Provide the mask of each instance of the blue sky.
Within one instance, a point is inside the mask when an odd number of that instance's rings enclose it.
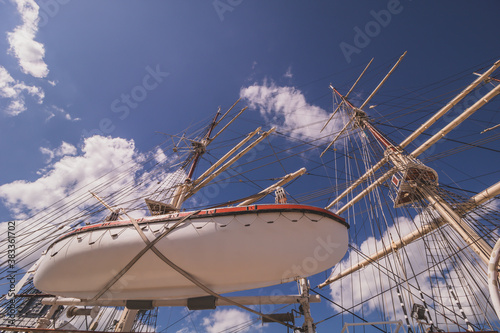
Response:
[[[66,157],[84,156],[85,139],[97,134],[134,141],[136,152],[143,154],[165,138],[158,132],[174,134],[201,120],[209,121],[219,106],[226,110],[249,86],[287,87],[304,98],[308,105],[331,112],[330,82],[345,93],[369,60],[374,57],[373,71],[359,87],[359,100],[370,92],[387,69],[404,51],[408,51],[405,59],[374,102],[388,106],[376,108],[377,115],[395,111],[389,101],[394,97],[459,74],[468,76],[445,90],[458,89],[475,79],[471,72],[491,65],[500,55],[498,26],[499,1],[426,1],[412,0],[366,1],[267,1],[263,0],[153,1],[37,0],[0,1],[0,152],[0,192],[4,205],[0,205],[0,222],[17,218],[16,202],[28,200],[23,189],[12,189],[20,182],[27,184],[38,182],[37,193],[49,191],[66,182],[40,181],[56,168],[56,163]],[[447,162],[451,166],[444,177],[466,179],[470,169],[480,169],[480,174],[494,172],[498,154],[492,158],[489,169],[458,157]],[[249,132],[259,124],[265,127],[270,125],[258,110],[248,110],[235,131]],[[500,123],[497,109],[492,108],[471,125],[463,124],[460,130],[463,135],[487,127],[482,121]],[[468,190],[477,191],[499,178],[497,172],[474,184],[466,185]],[[412,97],[426,99],[444,92],[436,88]],[[411,118],[394,119],[393,125],[415,127]],[[115,152],[118,160],[130,152],[121,141]],[[299,114],[295,124],[307,124],[306,115]],[[286,171],[294,171],[302,167],[293,165]],[[463,170],[455,169],[459,163],[464,163]],[[271,332],[274,328],[266,327],[262,331]],[[242,106],[256,101],[246,100]],[[401,131],[394,139],[401,140]],[[112,144],[102,141],[94,144]]]
[[[326,93],[330,82],[346,85],[372,57],[381,62],[387,62],[407,50],[408,55],[397,75],[389,84],[404,83],[410,87],[433,81],[496,57],[498,45],[494,41],[494,29],[488,26],[494,19],[498,3],[486,1],[471,6],[468,2],[441,2],[434,4],[416,1],[401,1],[385,26],[378,25],[379,33],[360,44],[359,53],[352,53],[346,58],[340,46],[344,42],[356,48],[356,27],[363,30],[375,20],[371,12],[387,10],[388,1],[372,7],[371,2],[323,4],[236,1],[237,6],[219,7],[209,2],[194,4],[173,1],[163,2],[84,2],[72,1],[57,3],[40,1],[41,23],[34,40],[44,45],[43,63],[47,64],[48,74],[43,77],[35,77],[22,71],[5,37],[0,42],[2,65],[14,79],[42,89],[45,95],[41,104],[26,92],[22,92],[27,110],[14,117],[2,113],[1,132],[11,140],[1,140],[1,149],[11,157],[2,161],[2,183],[25,178],[44,165],[44,158],[39,152],[40,145],[55,148],[63,141],[76,145],[82,142],[83,135],[99,128],[101,119],[110,119],[112,123],[104,134],[134,139],[144,149],[157,131],[170,133],[190,122],[195,117],[208,116],[220,105],[227,107],[238,97],[240,88],[268,77],[278,83],[301,87],[309,101]],[[148,67],[168,74],[160,84],[123,119],[124,113],[112,111],[112,102],[142,83]],[[14,3],[7,1],[2,6],[1,28],[7,33],[21,23]],[[3,110],[8,106],[10,99],[1,99]],[[282,77],[289,69],[294,77],[289,79]],[[47,120],[52,112],[55,116]]]

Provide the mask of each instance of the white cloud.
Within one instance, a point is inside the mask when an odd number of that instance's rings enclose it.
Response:
[[[185,327],[181,329],[176,331],[176,333],[197,333],[196,331],[192,330],[187,327]]]
[[[260,327],[253,325],[253,322],[249,313],[235,309],[224,309],[222,310],[218,310],[214,312],[209,316],[204,318],[202,323],[207,333],[212,333],[221,332],[232,329],[242,333],[251,331],[254,332],[260,330]]]
[[[156,158],[157,151],[145,154],[136,152],[134,141],[120,138],[103,137],[97,135],[85,139],[80,153],[72,144],[64,142],[55,150],[43,147],[39,150],[51,159],[62,157],[58,160],[54,161],[38,173],[40,177],[33,181],[19,180],[0,186],[0,199],[11,212],[14,218],[21,219],[33,214],[57,202],[57,207],[63,207],[69,216],[85,208],[72,203],[80,200],[82,195],[94,202],[88,191],[98,191],[98,195],[105,196],[118,191],[124,190],[125,194],[118,196],[121,203],[132,201],[145,195],[159,190],[160,185],[166,191],[164,195],[168,200],[169,188],[183,181],[186,175],[183,170],[172,171],[168,169],[172,162],[163,160],[162,167],[146,171],[142,163]],[[145,213],[139,210],[134,212],[141,215]],[[110,206],[116,204],[109,201]],[[130,186],[135,190],[130,192]]]
[[[168,159],[163,150],[159,146],[156,151],[155,158],[156,162],[159,163],[164,163]]]
[[[327,142],[330,138],[332,133],[338,132],[343,124],[343,119],[339,112],[321,134],[320,131],[330,115],[330,113],[319,107],[307,103],[305,98],[301,91],[294,87],[285,86],[285,87],[276,86],[272,81],[269,85],[266,80],[262,85],[255,84],[240,90],[240,96],[248,101],[250,107],[254,109],[258,109],[263,117],[273,126],[277,126],[279,131],[285,132],[293,137],[298,139],[309,140],[316,138],[323,142]]]
[[[284,73],[284,77],[289,79],[293,78],[293,76],[291,66],[289,67],[288,68],[285,74]]]
[[[168,165],[163,169],[148,172],[144,172],[142,163],[154,158],[153,153],[142,154],[136,151],[134,141],[111,137],[93,136],[85,140],[80,152],[71,144],[64,142],[56,149],[40,148],[50,158],[61,157],[58,161],[53,162],[39,173],[39,178],[33,181],[20,180],[0,186],[0,199],[11,214],[11,218],[16,220],[16,236],[18,240],[17,246],[24,253],[17,256],[19,265],[34,261],[50,242],[68,231],[70,227],[83,222],[99,222],[110,213],[106,211],[96,214],[94,205],[98,204],[88,191],[93,191],[106,200],[109,205],[127,209],[129,204],[136,205],[140,199],[158,189],[158,181],[163,181],[168,187],[185,179],[185,173],[169,173]],[[138,209],[129,214],[137,217],[144,216],[145,211]],[[7,227],[7,223],[0,223],[0,236],[7,237],[7,232],[1,233]],[[114,197],[113,193],[120,193]]]
[[[67,112],[63,109],[53,105],[47,111],[49,115],[46,120],[46,122],[55,117],[56,113],[58,113],[62,115],[66,120],[73,121],[79,121],[82,119],[80,118],[74,118]]]
[[[385,290],[390,288],[395,285],[390,279],[379,273],[375,263],[374,265],[369,265],[356,273],[352,274],[352,278],[344,278],[341,282],[337,282],[330,285],[332,299],[336,302],[340,302],[344,308],[350,308],[366,300],[363,305],[364,311],[369,313],[379,308],[380,299],[374,296]],[[336,266],[334,275],[339,272],[364,260],[366,258],[358,255],[358,251],[366,255],[372,254],[380,250],[390,244],[393,236],[397,239],[398,235],[405,235],[414,230],[412,223],[408,219],[402,218],[393,226],[386,231],[381,239],[370,237],[363,241],[356,251],[350,250],[346,258]],[[379,261],[384,267],[391,267],[389,261],[394,265],[394,258],[390,255]],[[350,297],[344,297],[347,290]],[[360,310],[359,306],[356,310]]]
[[[26,110],[25,103],[24,105],[24,100],[21,96],[21,98],[12,100],[8,106],[5,110],[5,112],[9,115],[15,116],[22,112]]]
[[[407,313],[411,312],[411,305],[415,303],[422,304],[419,292],[419,288],[423,293],[433,320],[438,320],[437,324],[444,323],[443,311],[449,317],[453,317],[449,310],[458,311],[455,305],[455,299],[449,294],[449,286],[452,285],[454,292],[458,297],[467,316],[472,316],[475,310],[476,303],[468,303],[467,295],[488,295],[486,288],[480,290],[475,282],[484,267],[478,267],[477,263],[471,264],[477,268],[477,272],[471,272],[464,266],[458,267],[468,260],[461,254],[456,254],[454,247],[464,248],[465,244],[459,239],[450,226],[445,226],[431,234],[406,246],[403,250],[399,250],[360,270],[330,285],[330,294],[333,301],[348,309],[354,307],[354,311],[366,315],[379,311],[384,313],[388,320],[395,320],[403,317],[403,311],[397,294],[396,283],[400,284],[400,290],[406,306]],[[418,215],[414,218],[414,222],[404,217],[396,218],[395,224],[386,230],[381,238],[369,237],[363,241],[357,250],[350,250],[346,258],[334,268],[333,276],[363,260],[368,256],[391,244],[392,240],[397,240],[415,230],[415,225],[420,225],[436,217],[435,211],[426,216]],[[387,301],[396,304],[392,309],[387,309]],[[487,299],[479,299],[479,303],[487,305]],[[341,311],[338,307],[332,306],[337,311]],[[404,279],[409,276],[408,282]],[[464,274],[465,270],[470,273]]]
[[[8,115],[15,116],[26,110],[25,102],[24,97],[26,93],[36,98],[38,103],[41,104],[45,96],[44,91],[39,87],[26,85],[24,82],[15,80],[4,67],[0,66],[0,97],[10,99],[10,102],[6,109],[4,110]]]
[[[48,112],[49,115],[48,116],[45,121],[47,122],[54,117],[55,117],[55,114],[51,112]]]
[[[63,141],[63,142],[56,152],[56,156],[73,155],[75,155],[77,151],[76,152],[76,147]]]
[[[45,53],[44,45],[34,40],[38,29],[39,15],[39,7],[34,0],[14,0],[22,20],[22,24],[18,26],[11,32],[7,32],[7,37],[10,47],[8,51],[17,58],[22,71],[35,77],[39,78],[43,78],[47,76],[49,71],[47,66],[43,60]]]
[[[48,155],[48,159],[47,162],[50,162],[55,156],[55,152],[49,149],[50,148],[40,147],[40,152],[45,155]]]
[[[40,147],[40,152],[41,150],[42,154],[48,155],[48,161],[46,162],[50,162],[54,157],[61,157],[67,155],[76,155],[77,151],[76,147],[68,143],[63,141],[60,147],[57,148],[52,150],[48,148],[42,147]]]
[[[42,150],[51,157],[66,155],[54,164],[39,178],[32,182],[20,180],[0,186],[0,197],[8,208],[16,215],[36,212],[59,200],[67,198],[67,194],[73,190],[81,188],[100,178],[102,182],[109,181],[116,175],[112,171],[116,172],[119,167],[127,165],[134,166],[137,162],[134,142],[119,138],[110,138],[95,136],[86,139],[82,148],[83,155],[72,156],[75,152],[74,146],[64,143],[54,151],[47,149]],[[133,179],[133,175],[121,178],[118,182],[111,183],[108,189],[110,191]]]

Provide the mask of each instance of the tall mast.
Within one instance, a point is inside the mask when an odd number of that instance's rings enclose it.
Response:
[[[353,110],[353,116],[359,128],[366,130],[377,140],[386,151],[385,156],[377,165],[364,174],[362,181],[358,181],[340,196],[344,197],[357,186],[374,174],[377,169],[387,162],[391,163],[393,167],[344,206],[337,214],[341,213],[358,201],[397,172],[404,174],[401,184],[397,190],[398,194],[395,200],[395,207],[403,206],[421,198],[425,199],[429,204],[439,215],[441,220],[432,225],[427,225],[409,235],[401,237],[401,241],[393,244],[373,255],[359,265],[351,267],[335,277],[327,279],[320,287],[326,286],[339,278],[355,271],[365,264],[373,262],[390,253],[393,249],[402,247],[446,223],[450,225],[479,257],[488,266],[493,247],[485,241],[477,232],[464,221],[461,216],[436,190],[438,186],[437,179],[437,172],[421,163],[416,157],[457,126],[481,107],[500,93],[500,84],[466,110],[454,120],[410,154],[405,153],[402,148],[406,146],[467,94],[471,92],[474,88],[500,66],[499,60],[491,68],[469,86],[442,109],[438,113],[422,126],[399,146],[394,146],[367,118],[365,112],[349,103],[338,91],[334,90]],[[481,203],[483,196],[491,198],[490,193],[498,194],[498,184],[485,191],[489,195],[482,193],[470,199],[472,205],[476,200]],[[338,198],[326,207],[328,209],[341,200]]]
[[[187,176],[186,181],[187,183],[191,182],[191,177],[193,176],[195,169],[200,157],[204,154],[206,147],[208,144],[210,140],[210,136],[214,127],[215,127],[217,123],[217,119],[220,114],[220,109],[219,109],[213,119],[210,125],[207,133],[203,139],[199,142],[198,141],[199,146],[197,146],[195,152],[195,156],[190,169]]]
[[[423,124],[400,144],[399,148],[403,149],[407,146],[441,117],[447,113],[451,108],[457,104],[471,92],[476,87],[482,82],[484,82],[490,79],[489,75],[491,75],[500,65],[500,59],[494,63],[495,64],[468,86],[444,107],[440,109],[437,113]],[[327,206],[326,209],[329,209],[338,203],[347,195],[358,186],[374,175],[375,172],[388,162],[388,160],[386,156],[375,165],[357,180]],[[376,181],[375,183],[380,184],[392,176],[397,170],[390,170]],[[371,186],[365,190],[363,195],[369,194],[368,193],[377,186]],[[349,203],[344,206],[346,209],[356,202]],[[355,110],[356,108],[350,103],[351,108]],[[343,210],[335,212],[339,214],[343,212]],[[333,142],[326,148],[328,149],[333,143]],[[415,153],[415,152],[411,154],[416,157]],[[336,91],[337,94],[341,95],[340,93]]]
[[[184,183],[177,186],[169,204],[164,203],[148,199],[145,200],[152,214],[161,214],[170,211],[176,211],[180,209],[183,203],[190,195],[190,193],[198,180],[193,181],[192,179],[195,170],[200,158],[206,151],[206,147],[243,113],[248,107],[244,108],[227,123],[218,133],[211,137],[213,130],[227,115],[239,101],[239,98],[222,116],[219,120],[220,107],[213,119],[204,137],[199,141],[191,141],[191,143],[194,147],[194,155],[193,160]],[[249,140],[253,134],[246,138]]]
[[[470,108],[465,111],[441,131],[425,143],[413,153],[409,155],[393,146],[387,138],[369,122],[363,111],[356,109],[356,119],[362,129],[366,128],[381,145],[386,148],[386,155],[397,170],[401,172],[405,178],[401,180],[412,185],[410,186],[417,189],[413,192],[409,192],[401,186],[398,190],[398,197],[406,197],[409,201],[399,201],[395,202],[395,206],[407,204],[414,201],[410,198],[417,196],[424,198],[439,214],[444,221],[449,223],[460,235],[464,240],[478,255],[484,263],[488,264],[492,249],[492,247],[483,240],[455,211],[436,191],[437,183],[437,173],[430,168],[424,165],[414,157],[418,155],[445,134],[449,132],[468,116],[469,116],[481,106],[500,92],[500,85],[499,85],[479,101]]]

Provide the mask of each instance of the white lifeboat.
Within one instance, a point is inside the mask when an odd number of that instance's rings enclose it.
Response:
[[[156,243],[155,247],[167,258],[209,288],[218,293],[225,293],[274,285],[313,275],[328,269],[338,263],[347,251],[348,243],[348,224],[341,218],[327,210],[306,205],[280,204],[276,205],[257,205],[203,210],[197,213],[183,212],[165,215],[146,217],[136,220],[146,237],[152,241],[181,219],[189,216],[185,221]],[[34,276],[34,283],[37,289],[58,296],[91,299],[100,293],[107,284],[145,248],[146,244],[130,221],[114,221],[80,228],[63,236],[49,247]],[[206,296],[206,293],[164,262],[149,249],[134,265],[101,296],[101,300],[170,299]]]

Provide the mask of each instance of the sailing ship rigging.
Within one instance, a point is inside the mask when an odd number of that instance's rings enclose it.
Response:
[[[195,171],[216,139],[242,115],[246,107],[234,114],[235,103],[222,116],[219,110],[208,126],[201,129],[195,139],[175,135],[170,149],[179,157],[165,157],[166,141],[139,166],[125,167],[112,177],[75,191],[71,198],[44,210],[23,221],[17,232],[23,236],[17,255],[19,262],[15,297],[3,296],[4,329],[7,330],[9,304],[15,304],[17,315],[11,329],[38,328],[133,331],[156,330],[159,306],[187,306],[191,309],[210,309],[224,305],[236,305],[270,322],[276,322],[294,330],[310,333],[334,321],[345,328],[362,324],[381,331],[475,331],[498,330],[499,321],[496,313],[498,271],[488,287],[488,264],[496,271],[499,261],[495,253],[500,215],[495,197],[500,193],[500,183],[489,184],[473,195],[442,184],[440,171],[425,164],[435,159],[498,141],[495,123],[484,127],[482,133],[489,136],[433,155],[424,153],[500,93],[495,73],[500,61],[488,66],[457,95],[398,143],[381,129],[384,124],[372,117],[378,106],[369,105],[403,60],[403,54],[366,99],[358,103],[352,97],[372,62],[368,64],[344,96],[338,88],[330,87],[336,103],[331,113],[321,124],[320,139],[275,145],[270,141],[295,138],[273,128],[263,132],[260,127],[239,138],[239,143],[217,159],[197,178]],[[197,194],[212,182],[251,183],[242,165],[251,170],[278,165],[288,173],[272,185],[260,186],[258,193],[202,206],[197,200]],[[300,293],[281,297],[281,301],[264,297],[231,298],[219,294],[285,283],[297,280]],[[302,194],[294,193],[287,195],[298,203],[289,204],[284,186],[301,176],[328,179],[329,186],[317,187]],[[473,101],[453,119],[419,143],[414,144],[471,93],[486,85],[488,91]],[[289,303],[299,309],[286,314],[263,314],[248,305]],[[311,149],[321,157],[310,169],[286,170],[282,161],[310,160]],[[265,158],[252,158],[241,164],[242,157],[267,140],[270,152]],[[318,319],[312,309],[321,297],[335,313]],[[273,192],[277,199],[272,205],[259,203]],[[200,253],[193,259],[193,244],[203,236],[208,240],[195,245]],[[327,133],[333,122],[343,122],[335,133]],[[7,267],[1,271],[5,280],[12,274]],[[64,273],[68,269],[79,272],[72,278]],[[123,188],[119,189],[109,185],[119,180]],[[224,121],[225,125],[214,135],[214,129]],[[333,267],[330,275],[317,274]],[[157,269],[166,262],[171,269]],[[295,324],[296,317],[302,317],[303,324]],[[102,259],[102,266],[96,265],[96,258]],[[124,174],[135,174],[128,180]]]

